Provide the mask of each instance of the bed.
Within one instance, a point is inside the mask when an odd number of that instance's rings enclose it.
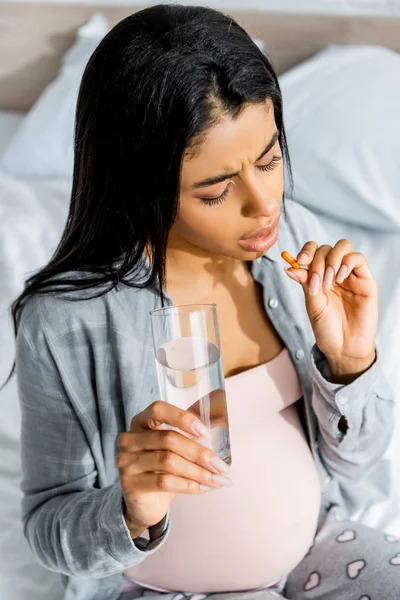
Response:
[[[400,95],[400,80],[392,75],[400,58],[400,19],[231,12],[270,56],[279,74],[287,109],[285,115],[289,130],[289,150],[293,151],[296,199],[320,218],[330,240],[348,237],[357,249],[365,253],[380,287],[380,311],[379,336],[387,375],[399,399],[400,395],[400,312],[398,308],[400,301],[400,194],[398,190],[400,117],[396,103]],[[58,241],[66,216],[71,180],[71,150],[68,146],[71,137],[75,90],[85,58],[109,27],[134,10],[130,7],[120,7],[50,4],[0,4],[0,281],[0,405],[2,409],[0,424],[0,597],[10,600],[62,600],[63,590],[59,575],[41,568],[35,561],[23,537],[19,514],[20,491],[19,432],[19,412],[15,376],[10,376],[13,359],[12,331],[7,308],[22,287],[24,277],[45,263]],[[390,150],[382,159],[371,150],[380,138],[361,123],[364,155],[355,157],[348,151],[346,169],[329,161],[324,149],[340,153],[351,145],[339,146],[334,132],[324,130],[330,111],[338,115],[340,128],[352,130],[354,119],[341,102],[343,98],[331,93],[319,109],[320,128],[315,135],[323,138],[319,153],[310,161],[312,151],[319,143],[306,128],[310,99],[298,90],[301,81],[311,98],[324,98],[323,76],[337,77],[361,72],[366,65],[370,71],[375,64],[375,77],[382,78],[381,93],[385,93],[385,119],[379,112],[379,130]],[[396,491],[390,501],[372,509],[367,521],[400,536],[400,411],[398,407],[393,442],[388,452]],[[358,88],[351,95],[346,85],[346,103],[358,103],[365,119],[374,109],[374,98],[361,102]],[[49,121],[55,97],[64,99],[56,114],[66,120],[60,132]],[[308,138],[308,152],[301,151]],[[371,163],[376,174],[371,180]],[[399,90],[392,105],[389,100]],[[330,147],[326,139],[330,134],[332,138]]]

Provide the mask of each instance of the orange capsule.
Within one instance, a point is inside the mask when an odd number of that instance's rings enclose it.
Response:
[[[285,251],[284,250],[281,254],[282,258],[294,268],[296,269],[300,269],[301,268],[299,264],[295,259],[289,252]]]

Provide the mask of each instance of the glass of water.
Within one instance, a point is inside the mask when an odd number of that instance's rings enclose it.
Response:
[[[210,434],[210,439],[202,438],[197,441],[211,448],[226,464],[231,464],[231,454],[229,434],[229,428],[220,342],[220,337],[216,304],[196,304],[192,305],[169,306],[150,311],[155,356],[159,386],[162,400],[195,414],[207,428]]]

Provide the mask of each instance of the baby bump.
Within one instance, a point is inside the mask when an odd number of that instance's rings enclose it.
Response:
[[[244,421],[240,428],[237,423],[231,423],[232,469],[233,486],[198,496],[178,496],[171,507],[171,532],[164,546],[138,566],[128,570],[127,574],[135,580],[164,589],[199,592],[253,589],[269,586],[294,568],[304,556],[312,542],[316,529],[320,506],[320,485],[318,475],[294,405],[270,417],[268,423],[253,420],[250,428]]]

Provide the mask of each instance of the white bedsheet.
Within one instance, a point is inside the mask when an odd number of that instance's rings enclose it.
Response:
[[[15,375],[0,393],[1,418],[0,423],[0,599],[5,600],[63,600],[63,586],[59,575],[44,568],[37,564],[23,535],[20,514],[20,503],[21,493],[19,489],[20,475],[21,471],[19,453],[20,431],[20,414],[17,395]]]
[[[13,331],[4,311],[15,296],[22,288],[24,277],[47,261],[56,246],[63,228],[68,208],[69,185],[62,181],[21,182],[0,174],[0,366],[6,364],[3,374],[10,369],[12,362]],[[19,428],[20,416],[14,375],[0,393],[0,405],[2,412],[0,423],[0,597],[9,600],[62,600],[62,589],[59,576],[37,565],[22,534],[19,503],[20,499],[19,483],[20,477],[19,442]],[[400,370],[397,363],[400,351],[400,273],[397,262],[400,255],[400,235],[374,233],[337,223],[329,219],[320,217],[326,227],[338,239],[346,237],[352,240],[355,249],[365,252],[380,287],[380,313],[379,334],[386,372],[396,392],[400,398]],[[400,535],[400,407],[397,407],[396,433],[388,454],[393,468],[393,476],[396,481],[396,494],[388,505],[375,507],[368,516],[370,524],[382,527],[391,533]]]

